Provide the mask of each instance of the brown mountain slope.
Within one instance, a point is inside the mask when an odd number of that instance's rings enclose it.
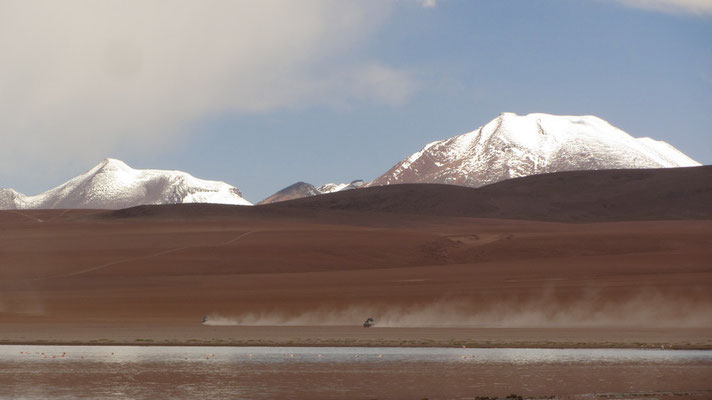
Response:
[[[289,208],[298,209],[322,209],[454,216],[561,221],[593,221],[683,219],[712,219],[712,166],[685,168],[625,170],[582,171],[563,172],[512,179],[476,189],[456,186],[431,184],[410,184],[376,187],[311,198],[300,199],[269,206],[276,210]]]
[[[414,184],[392,185],[346,191],[252,207],[203,204],[144,206],[95,214],[103,218],[151,217],[156,218],[203,218],[262,217],[271,216],[304,219],[316,218],[330,220],[337,215],[344,218],[344,212],[353,219],[361,212],[431,216],[494,218],[571,222],[694,219],[712,219],[712,166],[683,168],[582,171],[563,172],[512,179],[480,188],[473,188],[434,184]]]

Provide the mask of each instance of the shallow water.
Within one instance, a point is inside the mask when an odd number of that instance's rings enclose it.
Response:
[[[0,362],[42,362],[71,363],[75,362],[130,363],[162,362],[173,363],[186,361],[204,363],[206,359],[213,363],[259,363],[278,364],[299,362],[314,363],[333,362],[340,363],[415,362],[453,362],[486,363],[501,362],[518,364],[563,362],[586,363],[623,363],[627,362],[664,363],[703,361],[712,362],[712,350],[612,349],[575,349],[489,348],[485,349],[451,348],[304,347],[223,347],[169,346],[61,346],[1,345],[0,350]]]
[[[365,348],[273,347],[51,346],[0,345],[0,398],[242,398],[439,398],[447,398],[480,395],[501,395],[516,392],[538,396],[610,391],[708,389],[707,377],[712,376],[712,351],[682,350],[590,349],[474,349],[452,348]]]

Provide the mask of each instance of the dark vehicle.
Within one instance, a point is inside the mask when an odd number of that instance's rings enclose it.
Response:
[[[373,318],[369,317],[363,324],[363,327],[368,328],[373,326],[374,324],[375,326],[375,322]]]

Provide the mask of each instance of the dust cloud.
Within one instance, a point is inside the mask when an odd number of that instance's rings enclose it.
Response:
[[[278,310],[245,313],[233,316],[217,313],[209,314],[205,325],[258,326],[336,326],[359,325],[369,317],[376,319],[376,327],[479,327],[526,328],[597,327],[712,327],[712,302],[708,299],[698,301],[674,296],[651,293],[642,293],[624,300],[615,300],[589,293],[571,301],[556,300],[553,296],[545,296],[533,301],[520,302],[503,300],[484,304],[472,299],[446,299],[425,303],[402,305],[357,304],[338,307],[325,306],[299,312],[285,312]]]

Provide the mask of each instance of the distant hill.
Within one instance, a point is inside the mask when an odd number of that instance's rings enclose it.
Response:
[[[283,207],[436,215],[441,216],[455,216],[562,221],[596,221],[712,218],[712,166],[700,167],[624,170],[574,171],[545,174],[507,180],[480,188],[470,188],[451,185],[423,184],[393,185],[369,188],[314,198],[302,199],[284,203]]]
[[[313,185],[303,182],[297,182],[277,192],[256,204],[268,204],[277,202],[290,200],[322,194]]]
[[[364,181],[360,180],[355,180],[350,183],[342,183],[338,184],[332,183],[325,184],[317,187],[305,182],[298,182],[278,191],[272,195],[256,204],[267,204],[290,200],[324,194],[333,193],[346,190],[350,190],[358,188],[364,185]]]

